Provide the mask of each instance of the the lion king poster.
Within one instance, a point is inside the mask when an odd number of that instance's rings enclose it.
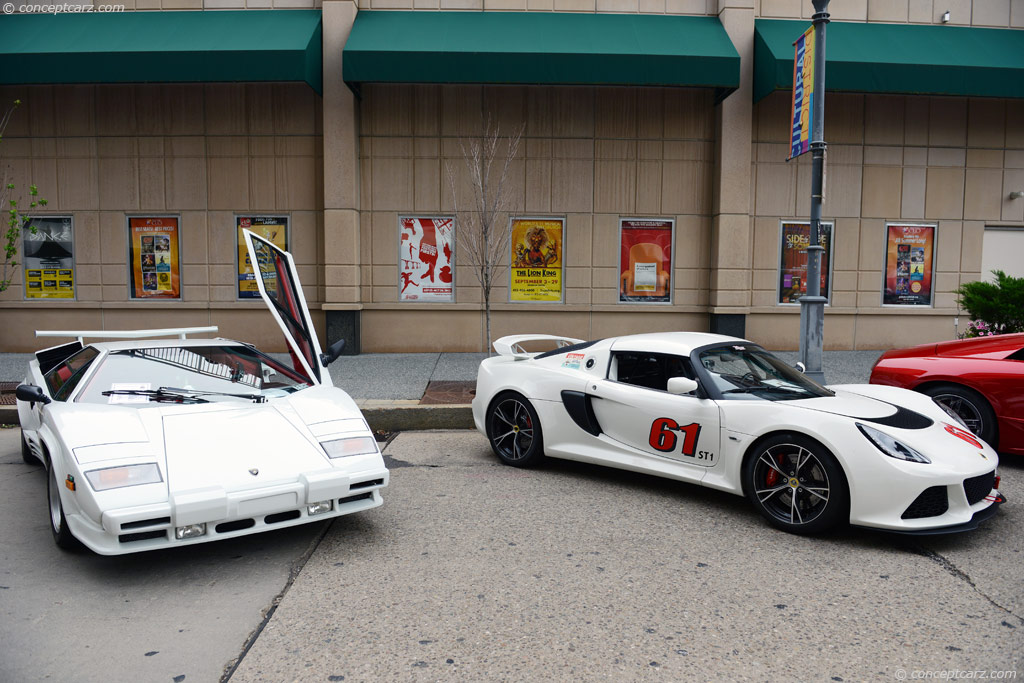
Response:
[[[562,287],[564,232],[564,220],[560,218],[513,218],[510,223],[511,237],[510,241],[511,259],[510,300],[514,302],[561,302],[563,294]]]

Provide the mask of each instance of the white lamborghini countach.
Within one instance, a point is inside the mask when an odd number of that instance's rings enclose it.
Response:
[[[997,453],[968,430],[958,417],[924,395],[904,389],[873,385],[821,386],[749,340],[702,333],[673,332],[625,336],[593,342],[543,335],[504,336],[493,344],[499,355],[481,362],[473,408],[475,423],[501,461],[512,466],[532,466],[547,456],[610,466],[694,483],[747,497],[771,525],[793,533],[816,533],[844,523],[904,533],[946,533],[971,529],[994,514],[1005,498],[998,492]],[[538,343],[558,346],[541,354],[525,350]]]
[[[16,389],[24,459],[47,468],[47,506],[54,541],[62,548],[85,546],[99,554],[112,555],[200,543],[318,521],[379,506],[389,476],[372,433],[357,406],[343,390],[333,386],[326,366],[341,353],[341,342],[322,354],[291,255],[248,231],[244,234],[251,262],[258,267],[257,287],[289,343],[292,367],[238,340],[186,338],[188,333],[215,332],[216,327],[163,330],[36,333],[42,336],[78,337],[76,341],[37,352],[26,381]],[[121,339],[84,345],[84,336]]]

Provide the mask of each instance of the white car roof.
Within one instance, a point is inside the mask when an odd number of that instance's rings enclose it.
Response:
[[[222,338],[206,339],[198,339],[188,338],[186,339],[137,339],[117,341],[89,343],[85,345],[94,347],[98,350],[111,352],[142,348],[167,348],[190,347],[219,346],[244,346],[239,342]]]
[[[689,355],[694,349],[711,344],[734,342],[741,344],[753,344],[749,340],[729,336],[698,332],[659,332],[622,336],[613,340],[609,348],[615,351],[634,351],[680,355]]]

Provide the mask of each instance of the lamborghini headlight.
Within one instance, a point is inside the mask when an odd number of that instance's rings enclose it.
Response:
[[[330,458],[336,458],[367,454],[375,454],[379,452],[375,439],[370,436],[360,436],[321,442],[321,445]]]
[[[95,491],[104,491],[110,489],[162,482],[159,467],[154,463],[147,464],[119,466],[87,471],[85,475]]]
[[[951,408],[945,404],[933,398],[933,402],[937,405],[959,425],[970,432],[970,429],[961,417]]]
[[[930,464],[931,460],[922,454],[885,433],[861,423],[856,423],[859,430],[881,451],[890,457],[904,461]]]

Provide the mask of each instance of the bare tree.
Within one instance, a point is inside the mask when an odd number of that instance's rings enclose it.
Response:
[[[484,305],[487,345],[487,352],[491,352],[491,316],[490,305],[492,289],[501,271],[509,267],[509,247],[510,235],[507,223],[507,215],[513,199],[509,176],[512,163],[517,155],[525,124],[509,136],[502,135],[499,126],[488,117],[481,137],[459,141],[468,176],[470,195],[467,205],[460,197],[457,175],[451,163],[446,162],[445,169],[453,200],[456,242],[460,257],[468,262],[479,284]]]
[[[31,215],[24,211],[47,206],[47,200],[38,197],[38,188],[34,185],[29,184],[27,202],[16,194],[17,187],[8,168],[4,165],[0,153],[0,205],[6,213],[4,220],[5,227],[1,238],[4,259],[0,263],[0,293],[8,289],[14,277],[14,272],[18,263],[15,259],[17,255],[19,240],[22,236],[22,231],[26,228],[35,235],[36,229],[31,223]],[[15,99],[12,105],[0,114],[0,143],[10,120],[21,101]],[[23,207],[19,209],[19,201]]]

